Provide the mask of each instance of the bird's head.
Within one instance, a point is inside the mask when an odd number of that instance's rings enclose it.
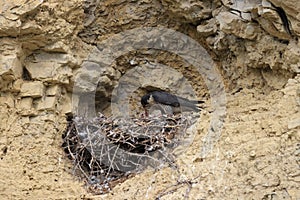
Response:
[[[149,100],[151,95],[149,94],[144,95],[141,99],[141,103],[144,108],[148,106],[146,105],[149,105]]]
[[[144,95],[141,99],[141,103],[145,111],[145,116],[149,116],[148,109],[150,108],[151,104],[153,104],[154,99],[153,98],[152,94],[148,94]]]

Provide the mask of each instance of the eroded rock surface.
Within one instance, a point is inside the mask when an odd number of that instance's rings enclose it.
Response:
[[[76,92],[96,92],[97,109],[109,112],[114,89],[127,72],[135,68],[139,69],[130,78],[140,90],[135,92],[130,100],[132,109],[139,108],[139,96],[148,89],[163,89],[191,97],[190,88],[198,98],[207,99],[207,108],[203,111],[197,134],[192,145],[181,154],[177,161],[178,167],[177,171],[167,167],[155,172],[150,170],[140,174],[118,186],[109,194],[99,198],[114,199],[150,198],[163,197],[170,199],[176,199],[186,195],[191,199],[275,199],[299,199],[299,159],[300,127],[299,122],[300,100],[300,45],[298,41],[300,33],[300,1],[259,0],[251,1],[234,0],[194,1],[187,0],[137,1],[118,0],[92,1],[73,0],[65,2],[53,0],[48,1],[38,0],[28,1],[16,0],[0,2],[0,162],[1,187],[0,194],[1,199],[20,198],[74,198],[93,197],[72,174],[72,166],[61,150],[61,136],[66,126],[66,115],[71,114],[77,100],[73,92],[74,85],[79,84],[82,90]],[[102,67],[95,61],[103,51],[95,51],[97,44],[123,31],[146,26],[155,27],[166,27],[187,35],[199,43],[209,52],[222,76],[226,88],[227,102],[227,113],[222,133],[212,152],[204,160],[199,154],[209,125],[212,111],[209,93],[202,76],[180,57],[169,52],[160,52],[152,49],[130,50],[124,55],[120,55],[111,63],[102,58],[101,62],[108,64]],[[171,193],[163,193],[179,183],[184,186]],[[164,65],[171,68],[166,76],[159,71]],[[148,72],[147,76],[136,76],[143,72]],[[81,71],[86,68],[90,69],[85,74]],[[80,72],[83,79],[76,79]],[[154,76],[161,77],[159,82]]]

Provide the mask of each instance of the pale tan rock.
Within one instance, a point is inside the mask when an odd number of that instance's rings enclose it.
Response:
[[[10,12],[19,16],[29,12],[32,12],[38,8],[44,1],[45,0],[34,0],[29,2],[25,0],[13,0],[12,2],[11,0],[9,4],[5,4],[5,7],[10,9],[5,10],[9,12]]]
[[[31,97],[25,97],[20,99],[17,105],[18,112],[19,112],[21,116],[32,116],[37,115],[37,113],[35,109],[34,107],[33,109],[33,98]]]
[[[17,36],[19,32],[19,28],[21,27],[21,21],[19,20],[14,21],[8,20],[4,17],[2,16],[0,16],[0,21],[5,23],[3,24],[5,25],[0,26],[0,35],[1,37],[10,36],[16,37]]]
[[[17,42],[10,38],[0,38],[0,88],[7,91],[13,91],[17,92],[15,86],[13,82],[21,78],[22,76],[22,63],[19,56],[22,52],[21,45],[17,43]]]
[[[241,1],[237,0],[227,0],[223,1],[225,5],[227,5],[229,7],[237,10],[243,12],[251,11],[254,7],[255,8],[261,4],[262,4],[262,0],[245,0]]]
[[[33,62],[36,63],[42,62],[40,63],[46,62],[46,63],[50,61],[54,63],[63,64],[65,64],[73,62],[77,62],[73,56],[69,54],[63,53],[51,53],[44,52],[36,54],[33,57]],[[64,45],[62,44],[57,44],[60,45]]]
[[[15,36],[19,35],[22,22],[21,21],[20,16],[25,14],[29,12],[34,12],[43,2],[43,0],[35,0],[28,2],[23,0],[19,1],[11,0],[13,1],[1,1],[0,4],[0,14],[1,12],[0,19],[1,23],[0,24],[0,36]]]
[[[101,76],[99,79],[98,84],[102,85],[103,86],[111,86],[112,85],[112,81],[106,76]]]
[[[220,12],[216,17],[216,19],[220,25],[220,29],[225,33],[229,34],[233,34],[240,38],[251,39],[251,40],[255,39],[258,33],[258,28],[251,23],[246,23],[241,20],[241,18],[234,14],[229,12]]]
[[[62,113],[67,114],[74,112],[73,108],[73,104],[79,104],[75,102],[72,101],[75,101],[75,98],[71,98],[73,97],[72,94],[68,93],[64,95],[63,95],[60,100],[60,103],[58,105],[58,111],[59,109]]]
[[[18,15],[14,14],[16,13],[11,12],[11,8],[12,8],[17,5],[21,5],[15,0],[13,0],[8,2],[4,1],[1,1],[0,5],[0,9],[1,13],[5,13],[5,17],[9,20],[14,21],[18,19]]]
[[[67,53],[69,50],[68,46],[63,43],[62,41],[59,41],[53,44],[50,44],[44,47],[44,50],[48,52],[63,53]]]
[[[34,98],[43,96],[44,92],[44,86],[42,82],[38,81],[33,81],[35,82],[24,82],[21,87],[21,96],[24,97],[34,97]]]
[[[23,125],[28,125],[30,122],[29,116],[24,116],[18,121]]]
[[[286,51],[285,50],[284,55],[288,60],[290,64],[291,65],[286,66],[282,66],[284,67],[284,69],[298,73],[300,73],[300,44],[295,42],[296,41],[291,41],[288,45]]]
[[[282,89],[283,93],[288,97],[286,98],[290,98],[291,96],[295,96],[297,94],[297,90],[299,86],[299,84],[297,80],[293,79],[289,79],[287,82],[286,86],[284,86],[286,87]]]
[[[16,4],[16,2],[12,1],[6,2],[8,1],[1,1],[0,4],[0,14],[1,12],[0,19],[1,23],[0,24],[0,36],[13,36],[13,37],[17,36],[19,32],[19,28],[21,27],[21,20],[20,20],[18,15],[14,14],[10,9],[14,7]]]
[[[162,0],[162,4],[165,8],[166,9],[174,15],[181,18],[185,21],[191,23],[196,22],[204,18],[208,18],[211,12],[212,12],[211,1],[191,1],[171,0]]]
[[[299,14],[300,6],[299,1],[297,0],[284,1],[278,0],[270,0],[268,1],[272,2],[275,6],[280,7],[284,10],[291,24],[292,31],[298,36],[300,36],[300,12]]]
[[[49,96],[55,96],[60,94],[60,86],[58,85],[51,85],[53,86],[49,86],[46,90],[46,95]]]
[[[55,97],[49,97],[47,96],[43,98],[39,100],[38,99],[37,106],[37,110],[49,110],[54,111],[56,103],[57,103],[57,98]]]
[[[257,21],[261,27],[271,35],[281,39],[288,40],[292,39],[288,26],[285,22],[282,21],[281,17],[278,12],[278,8],[272,5],[269,1],[264,0],[246,1],[242,1],[232,0],[224,3],[229,10],[230,8],[230,12],[236,15],[242,21],[247,21],[248,23],[252,21]],[[238,29],[238,26],[232,26],[231,29]],[[257,29],[261,28],[255,24]]]
[[[70,77],[74,76],[73,75],[72,70],[70,67],[66,66],[61,66],[63,67],[58,68],[56,75],[56,76],[53,77],[53,81],[51,82],[57,82],[65,84],[70,84]]]
[[[114,69],[115,68],[109,67],[102,69],[101,74],[108,76],[110,78],[114,78],[119,79],[121,75],[119,71]]]
[[[45,62],[31,63],[26,66],[26,68],[30,74],[33,79],[42,79],[51,78],[55,75],[56,69],[60,67],[61,65],[57,63],[49,61],[47,62]]]
[[[0,105],[5,105],[10,108],[14,108],[15,104],[14,101],[15,103],[15,99],[12,97],[14,96],[8,95],[4,96],[0,96]]]
[[[0,75],[8,75],[12,74],[14,78],[20,78],[22,74],[22,68],[21,63],[17,55],[16,54],[14,55],[10,55],[4,56],[6,55],[0,55]]]
[[[216,22],[215,18],[211,18],[213,19],[208,20],[207,24],[203,25],[198,25],[197,28],[197,32],[201,33],[202,35],[207,36],[212,34],[216,32],[217,31]]]
[[[27,97],[23,98],[20,100],[19,107],[21,109],[28,109],[28,110],[32,108],[33,99],[30,97]]]
[[[288,124],[288,129],[292,129],[300,127],[300,118],[296,119],[292,119]]]
[[[282,89],[283,87],[286,83],[286,78],[282,76],[279,72],[268,70],[270,71],[265,71],[263,69],[261,73],[264,79],[267,83],[270,86],[276,89]]]
[[[92,92],[96,90],[97,85],[101,72],[99,72],[100,67],[97,63],[91,62],[84,62],[82,65],[82,67],[77,73],[75,76],[74,84],[76,89],[74,92]]]
[[[259,11],[258,13],[259,17],[255,18],[260,24],[263,28],[265,30],[270,34],[278,38],[285,39],[291,39],[291,36],[286,31],[284,28],[285,25],[283,24],[281,19],[277,12],[274,10],[270,8],[263,8],[262,6],[262,8],[257,11]]]
[[[22,34],[23,35],[32,33],[37,34],[41,34],[43,32],[42,27],[38,25],[35,21],[31,21],[27,23],[22,26],[20,30],[20,34]]]
[[[42,80],[50,82],[55,82],[55,83],[59,82],[61,83],[68,84],[69,82],[69,76],[70,78],[73,74],[72,73],[72,69],[64,64],[62,63],[67,63],[68,61],[63,59],[63,56],[62,58],[58,58],[56,57],[58,60],[52,59],[56,56],[51,56],[53,57],[48,57],[49,60],[47,61],[46,62],[47,58],[42,58],[46,61],[36,62],[30,62],[26,64],[26,68],[30,74],[32,78],[38,80]]]
[[[39,112],[43,114],[38,115],[40,116],[35,116],[30,118],[30,123],[36,124],[40,126],[44,124],[46,124],[45,121],[49,121],[54,122],[56,119],[57,121],[57,116],[53,113],[47,112],[49,111],[45,111],[43,112]]]
[[[12,91],[16,92],[20,92],[21,88],[22,85],[24,81],[21,79],[17,79],[17,80],[13,82]]]

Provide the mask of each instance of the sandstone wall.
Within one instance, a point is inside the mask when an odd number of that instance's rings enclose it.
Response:
[[[300,96],[300,45],[298,41],[300,34],[300,5],[299,1],[257,0],[253,1],[229,0],[200,1],[178,0],[133,1],[125,0],[86,1],[32,0],[12,0],[0,2],[0,53],[0,173],[1,179],[0,198],[5,199],[43,199],[47,198],[58,199],[91,197],[109,199],[153,199],[160,196],[166,199],[183,199],[187,196],[192,199],[299,199],[300,120],[299,116]],[[227,97],[227,113],[222,134],[210,155],[203,160],[199,154],[204,136],[210,121],[210,97],[202,77],[194,71],[177,55],[145,49],[135,52],[130,52],[117,58],[113,64],[103,68],[93,65],[100,74],[100,81],[97,88],[96,101],[99,110],[109,113],[113,88],[117,85],[121,77],[136,66],[148,67],[154,63],[161,63],[176,70],[172,76],[164,76],[159,72],[154,74],[162,78],[155,86],[146,76],[137,82],[145,89],[153,87],[175,92],[178,87],[183,85],[182,74],[194,89],[197,96],[207,100],[208,109],[203,111],[197,134],[192,145],[178,159],[179,169],[175,172],[168,167],[154,172],[150,170],[140,174],[117,186],[110,194],[95,196],[85,190],[84,183],[77,180],[72,174],[72,164],[65,156],[61,148],[61,136],[66,126],[66,115],[72,113],[73,89],[78,72],[85,75],[84,81],[79,83],[84,91],[88,91],[93,86],[86,84],[96,79],[91,73],[82,71],[87,64],[98,57],[96,44],[124,31],[145,26],[169,28],[185,34],[192,38],[205,47],[215,62],[225,85]],[[133,108],[138,106],[140,91],[134,94],[132,101]]]

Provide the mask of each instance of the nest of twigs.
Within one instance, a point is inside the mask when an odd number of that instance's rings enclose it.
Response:
[[[116,119],[108,118],[101,114],[99,116],[93,119],[89,119],[77,117],[70,119],[66,130],[63,136],[63,147],[68,156],[74,162],[74,173],[86,182],[90,190],[95,193],[100,194],[106,193],[117,184],[148,167],[157,168],[165,164],[174,165],[174,157],[171,151],[181,143],[186,130],[196,121],[188,116],[178,115],[140,118],[122,119]]]

